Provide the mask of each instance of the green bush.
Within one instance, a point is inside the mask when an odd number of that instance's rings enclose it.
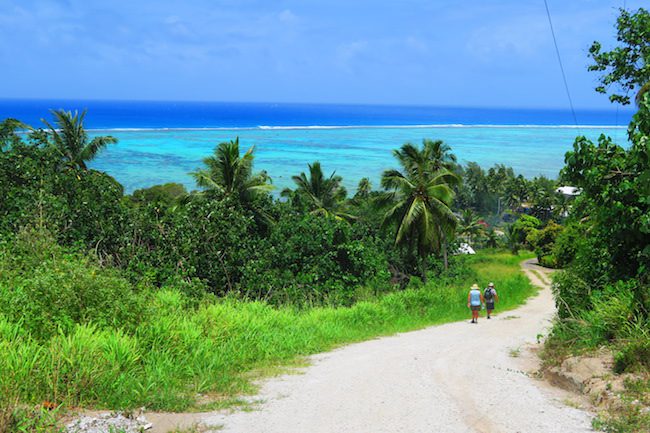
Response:
[[[390,289],[389,282],[388,264],[378,242],[371,237],[357,232],[354,227],[345,222],[323,216],[311,215],[288,214],[283,216],[271,229],[269,237],[259,241],[260,255],[244,264],[239,291],[246,297],[252,299],[263,299],[275,304],[311,304],[350,305],[355,299],[356,288],[367,285],[379,292]]]
[[[563,272],[555,276],[555,287],[560,287],[564,297],[560,297],[556,294],[560,316],[563,320],[556,323],[551,337],[546,345],[554,350],[564,345],[566,349],[594,349],[608,344],[615,352],[615,372],[620,373],[634,370],[639,367],[650,368],[650,322],[643,314],[635,300],[635,295],[637,282],[633,280],[625,282],[621,281],[602,290],[595,290],[588,295],[583,282],[576,280],[576,276],[567,272]],[[566,295],[568,287],[573,290],[578,287],[584,288]],[[570,311],[566,311],[566,303],[575,307]]]
[[[125,329],[134,329],[145,309],[144,297],[136,292],[129,281],[120,276],[116,270],[102,268],[90,257],[68,251],[56,245],[44,232],[29,230],[20,233],[14,242],[4,244],[0,250],[0,313],[12,321],[22,323],[36,339],[47,339],[61,331],[66,332],[72,329],[76,324],[92,322],[101,327],[118,326]]]
[[[576,318],[581,312],[591,307],[591,295],[592,287],[585,281],[573,272],[568,270],[558,272],[554,275],[552,288],[558,312],[558,316],[562,319],[571,318]]]
[[[650,368],[650,335],[646,334],[641,338],[637,337],[628,341],[615,353],[614,362],[614,371],[617,373],[623,373],[629,371],[633,371],[640,366],[644,367],[646,370]]]
[[[552,249],[552,255],[555,259],[558,268],[565,267],[572,263],[577,253],[581,240],[585,235],[578,224],[569,224],[558,234]]]
[[[122,202],[123,188],[116,180],[104,173],[92,170],[64,167],[60,155],[56,150],[40,141],[25,143],[19,141],[6,151],[0,152],[0,189],[3,195],[0,205],[0,234],[13,234],[28,225],[39,225],[48,227],[58,240],[67,245],[79,244],[95,250],[103,255],[115,253],[124,233],[125,209]],[[39,133],[29,135],[39,138]]]
[[[533,216],[529,215],[523,214],[513,223],[515,228],[519,233],[520,238],[519,241],[524,244],[528,235],[532,230],[537,229],[541,227],[542,223],[539,219]]]
[[[151,187],[135,190],[129,198],[134,204],[154,204],[160,206],[171,206],[177,203],[179,199],[187,195],[187,191],[183,184],[175,183],[167,183],[160,185],[155,185]]]
[[[179,276],[185,278],[197,278],[203,281],[212,293],[223,294],[234,291],[240,279],[243,266],[261,251],[254,229],[253,217],[232,200],[218,200],[196,195],[184,205],[166,207],[151,203],[132,209],[131,224],[131,239],[122,249],[119,255],[121,263],[134,281],[143,278],[154,285],[161,286],[168,280]]]
[[[526,238],[526,242],[533,247],[539,263],[543,266],[554,268],[557,266],[557,259],[553,253],[554,244],[559,235],[563,232],[564,227],[550,220],[542,230],[530,229]]]

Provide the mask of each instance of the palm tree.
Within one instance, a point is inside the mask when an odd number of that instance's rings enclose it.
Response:
[[[506,205],[513,211],[519,210],[521,204],[527,201],[528,197],[528,188],[529,190],[528,181],[520,175],[518,177],[510,179],[506,184],[504,193]]]
[[[499,236],[496,231],[493,227],[491,227],[486,231],[485,236],[485,246],[488,248],[495,248],[498,246],[499,240]]]
[[[357,191],[354,197],[356,199],[367,199],[372,191],[372,185],[368,177],[363,177],[358,184]]]
[[[297,187],[294,193],[305,200],[308,204],[310,213],[334,217],[338,219],[347,220],[354,219],[354,217],[343,210],[343,202],[347,195],[346,189],[341,185],[342,177],[337,175],[333,172],[329,177],[325,177],[322,170],[320,162],[316,161],[308,165],[309,177],[303,172],[297,176],[291,176]]]
[[[451,148],[442,141],[438,140],[424,139],[421,150],[411,143],[404,144],[399,151],[393,151],[407,173],[420,170],[425,164],[428,171],[438,171],[444,169],[451,171],[455,171],[457,167],[456,160],[456,156],[450,152]],[[397,152],[403,155],[403,157],[397,156]]]
[[[207,169],[200,169],[191,173],[199,187],[203,188],[209,192],[221,194],[226,197],[233,197],[246,206],[257,196],[270,191],[274,188],[270,183],[270,178],[265,171],[256,174],[252,174],[254,154],[254,146],[249,148],[241,157],[239,147],[239,137],[234,140],[220,143],[215,149],[213,155],[202,159]]]
[[[461,216],[459,223],[458,233],[462,236],[464,236],[467,242],[470,243],[484,231],[484,226],[480,223],[480,219],[473,210],[467,209],[462,211]]]
[[[519,250],[521,246],[518,239],[519,237],[519,232],[513,224],[509,224],[511,225],[506,226],[506,230],[503,237],[505,244],[510,250],[514,255],[518,255]]]
[[[401,166],[402,171],[394,169],[385,171],[382,176],[381,183],[384,188],[389,191],[387,196],[393,203],[384,215],[384,225],[395,224],[395,244],[415,249],[420,261],[422,279],[426,282],[426,260],[429,254],[445,248],[447,238],[453,234],[457,221],[450,208],[454,194],[451,186],[459,181],[458,177],[446,168],[440,166],[440,156],[431,151],[432,146],[425,141],[421,149],[417,149],[412,144],[407,143],[393,153]]]
[[[41,119],[50,130],[49,134],[53,144],[64,160],[71,167],[87,170],[86,162],[91,161],[103,149],[108,145],[117,143],[117,139],[111,136],[98,136],[90,140],[84,127],[84,119],[87,111],[85,110],[80,113],[61,110],[50,110],[55,118],[56,128],[44,119]]]
[[[442,140],[423,139],[423,146],[427,154],[426,157],[431,160],[432,168],[436,170],[446,169],[450,171],[455,172],[457,168],[457,157],[451,151],[451,147],[443,142]]]

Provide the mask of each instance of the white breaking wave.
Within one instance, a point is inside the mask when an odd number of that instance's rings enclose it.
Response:
[[[275,126],[263,125],[252,127],[168,127],[134,128],[103,128],[87,129],[87,131],[98,132],[106,132],[110,131],[123,132],[171,131],[235,131],[258,130],[328,130],[351,129],[441,129],[458,128],[477,129],[481,128],[520,129],[627,129],[627,126],[605,125],[554,125],[532,124],[510,125],[474,124],[421,124],[419,125],[317,125]]]

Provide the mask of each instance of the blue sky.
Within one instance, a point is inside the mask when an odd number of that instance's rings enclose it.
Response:
[[[0,98],[41,98],[365,103],[511,107],[568,107],[542,0],[470,0],[464,1],[408,0],[391,1],[373,0],[166,0],[148,1],[126,0],[0,0]],[[617,10],[624,1],[580,0],[548,0],[575,105],[581,108],[610,108],[607,98],[594,92],[595,75],[586,71],[588,46],[594,39],[613,45]],[[644,1],[628,1],[627,8],[643,7]]]

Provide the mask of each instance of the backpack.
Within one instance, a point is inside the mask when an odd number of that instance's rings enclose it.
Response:
[[[493,297],[493,292],[491,288],[489,287],[485,289],[484,294],[484,299],[487,301],[492,301]]]

